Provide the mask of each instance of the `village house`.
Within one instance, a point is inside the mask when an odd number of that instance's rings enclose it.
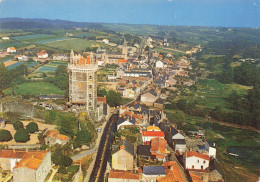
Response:
[[[38,58],[43,59],[49,58],[48,57],[48,52],[47,54],[46,50],[42,50],[41,52],[37,53]]]
[[[109,172],[108,181],[109,182],[137,182],[141,181],[139,179],[139,174],[134,173],[130,171],[118,170],[112,170]]]
[[[102,43],[103,42],[105,44],[109,44],[109,40],[107,39],[103,39]]]
[[[157,159],[159,161],[165,161],[165,159],[168,155],[170,152],[166,150],[167,141],[163,138],[156,137],[156,138],[151,139],[151,158],[153,159]]]
[[[122,129],[126,126],[134,126],[136,124],[136,120],[135,118],[128,115],[128,116],[121,117],[118,119],[117,126],[117,130],[121,129],[120,128]]]
[[[206,141],[205,142],[205,148],[208,153],[209,157],[217,158],[216,157],[216,147],[214,142]]]
[[[188,151],[183,154],[183,156],[184,164],[186,169],[189,170],[199,170],[203,171],[208,170],[209,166],[209,163],[210,159],[208,155],[199,153],[194,151]]]
[[[119,142],[113,145],[112,146],[112,169],[115,170],[120,170],[131,171],[133,170],[134,156],[134,146],[124,138],[122,138]]]
[[[13,170],[13,182],[44,182],[48,174],[51,169],[51,153],[47,151],[30,151],[25,153],[22,159],[17,163],[16,164]]]
[[[152,139],[157,137],[162,138],[166,137],[165,136],[164,132],[158,131],[142,131],[142,140],[143,144],[148,145],[150,145]]]
[[[141,100],[141,104],[144,104],[148,106],[153,106],[154,102],[156,101],[158,97],[156,93],[154,92],[147,92],[141,95],[141,97],[140,102]]]
[[[164,99],[160,98],[158,98],[154,103],[154,107],[161,109],[165,108],[164,107]]]
[[[165,167],[166,175],[167,176],[159,178],[158,177],[157,182],[184,182],[184,178],[181,173],[179,169],[178,165],[176,161],[169,161],[165,162],[161,165]]]
[[[54,54],[53,56],[53,60],[64,61],[68,61],[69,60],[69,56],[65,54]]]
[[[1,150],[0,153],[0,164],[2,169],[4,170],[13,171],[13,181],[16,182],[44,182],[44,181],[48,174],[51,169],[51,153],[48,151],[35,151],[13,150]]]
[[[1,40],[9,40],[10,38],[6,36],[1,38],[3,39]]]
[[[12,53],[10,54],[15,53],[16,53],[16,49],[13,47],[8,47],[7,49],[7,53]]]
[[[48,145],[53,145],[57,144],[64,145],[68,143],[69,141],[69,137],[65,135],[59,133],[59,131],[55,130],[50,130],[48,131],[47,131],[45,139],[45,143]]]
[[[153,182],[158,181],[156,180],[162,177],[165,177],[166,175],[165,167],[163,166],[144,166],[143,169],[143,176],[142,180],[147,181],[155,181]]]
[[[24,55],[18,55],[13,58],[15,58],[19,60],[20,61],[28,61],[29,57]]]
[[[150,126],[145,129],[148,131],[160,131],[162,130],[158,127],[153,125],[154,126]]]
[[[156,62],[155,67],[158,68],[164,68],[165,66],[163,61],[160,60]]]

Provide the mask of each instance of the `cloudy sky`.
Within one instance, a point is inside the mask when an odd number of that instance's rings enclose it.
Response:
[[[244,27],[260,27],[260,0],[0,0],[0,18],[9,17],[36,18],[59,19],[69,20],[83,22],[96,22],[119,23],[144,24],[169,25],[187,25],[210,26]]]

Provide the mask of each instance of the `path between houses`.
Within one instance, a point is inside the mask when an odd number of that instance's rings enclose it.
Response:
[[[48,181],[48,182],[52,182],[54,177],[58,170],[58,168],[56,169],[52,168],[51,171],[52,169],[52,173]]]

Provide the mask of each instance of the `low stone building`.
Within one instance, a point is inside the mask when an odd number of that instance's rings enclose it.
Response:
[[[55,130],[50,130],[48,131],[47,131],[45,139],[45,143],[48,145],[53,145],[57,144],[64,145],[68,143],[69,141],[69,137],[65,135],[59,133],[59,131]]]

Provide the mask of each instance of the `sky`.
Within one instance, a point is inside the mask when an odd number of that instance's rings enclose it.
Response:
[[[12,17],[31,18],[35,18],[58,19],[75,21],[80,22],[91,22],[114,23],[147,24],[164,25],[178,25],[201,26],[212,26],[235,27],[260,27],[260,0],[0,0],[0,18]]]

